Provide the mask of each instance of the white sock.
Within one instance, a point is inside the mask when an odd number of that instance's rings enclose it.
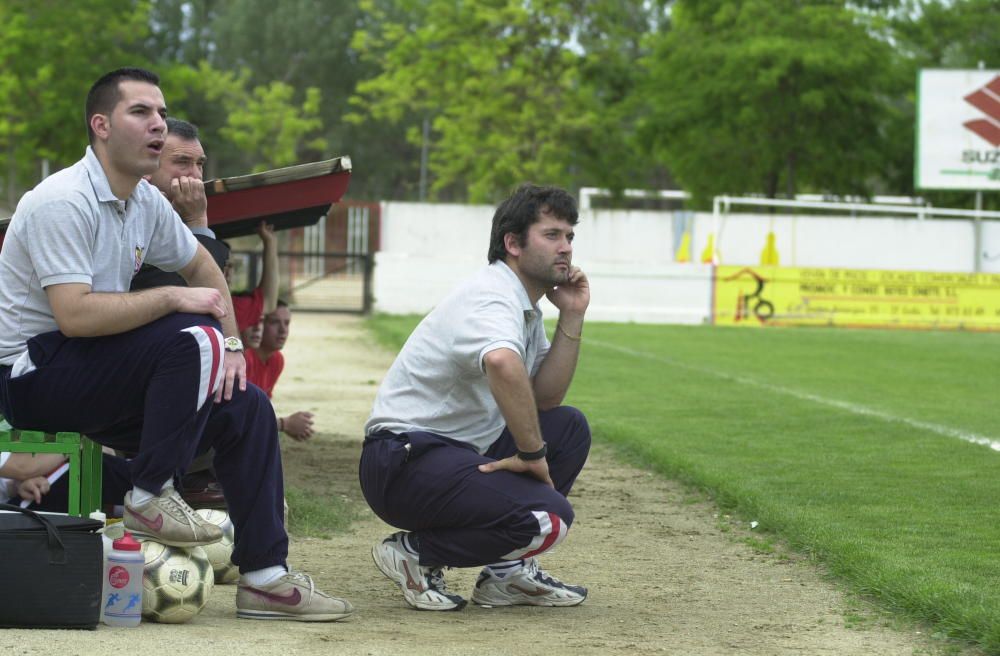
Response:
[[[241,574],[240,578],[242,583],[257,586],[266,585],[286,574],[288,570],[284,566],[278,565],[256,570]]]
[[[132,490],[132,495],[131,499],[133,505],[141,505],[153,498],[159,496],[159,495],[153,493],[138,487],[134,487]],[[161,494],[168,489],[173,489],[173,482],[171,478],[162,485]]]

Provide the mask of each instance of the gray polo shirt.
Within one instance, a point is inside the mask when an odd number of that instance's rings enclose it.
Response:
[[[83,159],[47,178],[21,199],[8,227],[0,255],[0,365],[11,365],[26,349],[26,341],[33,336],[58,329],[44,288],[52,284],[87,283],[94,292],[127,292],[132,277],[144,262],[168,271],[179,270],[193,260],[198,243],[161,193],[145,181],[140,181],[126,202],[117,199],[112,192],[103,168],[89,146]]]
[[[550,346],[544,331],[541,312],[531,301],[516,274],[501,261],[485,267],[445,298],[418,326],[410,336],[379,388],[371,416],[366,424],[366,435],[386,430],[391,432],[426,431],[471,444],[482,454],[498,437],[506,425],[489,387],[483,363],[485,354],[500,348],[508,348],[520,355],[531,377],[535,375]]]

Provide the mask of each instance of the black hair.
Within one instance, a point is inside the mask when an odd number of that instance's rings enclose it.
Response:
[[[117,69],[105,74],[94,83],[88,93],[85,105],[85,118],[87,126],[89,140],[92,146],[96,138],[90,125],[91,118],[96,114],[110,114],[121,98],[119,85],[123,81],[135,81],[146,82],[159,87],[159,78],[156,74],[142,68],[129,67]]]

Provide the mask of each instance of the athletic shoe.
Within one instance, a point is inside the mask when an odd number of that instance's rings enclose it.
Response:
[[[334,621],[348,617],[354,610],[352,604],[346,600],[329,595],[317,589],[311,577],[303,572],[288,572],[270,583],[258,587],[238,582],[236,598],[237,616],[244,619],[277,620],[287,620],[313,622]]]
[[[376,565],[385,576],[399,585],[403,593],[405,601],[412,607],[419,610],[447,611],[460,610],[468,603],[460,596],[448,593],[442,569],[420,566],[418,557],[409,553],[402,543],[404,532],[397,532],[374,546],[372,550],[372,556]]]
[[[472,596],[472,602],[484,606],[502,606],[523,605],[546,606],[574,606],[580,604],[586,599],[588,591],[585,587],[564,584],[539,568],[535,558],[525,560],[524,566],[502,577],[498,577],[488,568],[484,568],[478,578]]]
[[[123,523],[126,528],[138,535],[167,545],[183,547],[199,546],[216,542],[222,538],[222,529],[198,516],[182,498],[180,494],[172,487],[164,487],[159,496],[152,498],[142,504],[132,504],[132,490],[126,493]]]

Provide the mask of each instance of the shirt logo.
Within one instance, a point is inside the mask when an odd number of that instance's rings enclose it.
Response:
[[[140,270],[142,263],[142,258],[144,250],[141,245],[136,245],[134,255],[134,267],[133,276]]]

